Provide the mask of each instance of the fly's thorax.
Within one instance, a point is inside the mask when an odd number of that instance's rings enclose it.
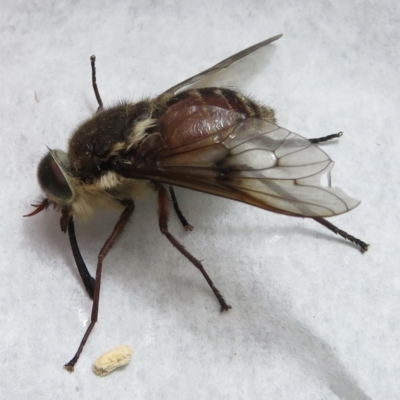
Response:
[[[94,209],[98,207],[123,210],[124,206],[124,201],[129,200],[133,201],[139,199],[144,198],[151,189],[151,185],[147,180],[125,179],[112,171],[105,172],[91,184],[86,184],[82,182],[76,182],[74,200],[70,205],[70,214],[81,219],[88,219],[92,216]]]
[[[86,220],[90,219],[93,214],[96,207],[112,208],[117,209],[122,209],[123,207],[117,198],[116,198],[105,189],[95,183],[89,184],[81,183],[76,183],[74,200],[69,207],[70,212],[69,213],[75,217]]]
[[[153,101],[142,101],[134,104],[123,103],[95,114],[94,116],[79,127],[70,139],[69,144],[68,156],[71,163],[71,167],[72,173],[82,179],[94,179],[103,173],[110,158],[130,148],[142,140],[146,134],[146,130],[154,126],[155,122],[152,116],[154,109]]]

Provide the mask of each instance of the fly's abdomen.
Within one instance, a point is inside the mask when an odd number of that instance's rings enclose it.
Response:
[[[158,127],[161,134],[167,147],[172,148],[187,144],[202,138],[224,130],[234,126],[242,120],[249,118],[258,118],[272,122],[274,122],[274,111],[253,101],[242,94],[225,88],[203,88],[194,90],[187,90],[167,99],[164,104],[163,111],[159,117]],[[165,99],[160,98],[160,103]]]

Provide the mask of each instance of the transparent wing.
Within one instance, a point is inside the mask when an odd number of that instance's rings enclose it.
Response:
[[[230,127],[185,145],[161,149],[155,156],[156,168],[135,170],[135,165],[126,159],[118,172],[127,177],[155,180],[229,198],[276,212],[291,215],[309,217],[327,217],[344,213],[355,207],[360,203],[344,193],[341,189],[322,186],[320,179],[331,170],[334,164],[327,154],[308,140],[276,125],[257,118],[248,118]]]
[[[163,93],[174,93],[186,86],[193,84],[198,81],[211,74],[217,72],[230,66],[234,62],[271,43],[279,39],[283,35],[280,34],[263,41],[239,52],[231,56],[217,64],[206,70],[178,84],[173,86]]]

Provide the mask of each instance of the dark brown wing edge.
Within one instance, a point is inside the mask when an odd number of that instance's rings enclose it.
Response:
[[[165,91],[163,94],[170,93],[174,93],[186,86],[193,84],[198,81],[211,74],[219,71],[228,67],[233,63],[246,56],[261,48],[266,46],[282,37],[283,33],[275,36],[261,42],[239,52],[227,58],[219,63],[204,71],[181,82]]]

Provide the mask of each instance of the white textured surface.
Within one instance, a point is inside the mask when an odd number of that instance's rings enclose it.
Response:
[[[0,231],[2,247],[0,305],[1,346],[0,389],[2,399],[123,398],[150,399],[398,399],[400,394],[399,221],[400,108],[399,33],[400,6],[398,1],[333,1],[329,2],[205,0],[198,2],[97,1],[15,2],[1,0],[0,53],[1,187],[2,220]],[[285,33],[282,39],[206,83],[213,85],[234,85],[276,109],[280,125],[310,138],[344,130],[341,141],[323,147],[337,163],[333,171],[334,183],[364,202],[355,210],[330,221],[372,244],[369,252],[364,255],[314,222],[280,216],[218,198],[182,190],[177,191],[182,209],[196,230],[186,234],[172,216],[171,231],[201,260],[234,309],[220,316],[218,304],[201,276],[159,233],[154,195],[138,203],[133,221],[105,262],[99,320],[72,375],[61,368],[74,354],[90,315],[91,304],[78,277],[66,235],[60,232],[57,214],[51,211],[26,220],[21,217],[41,194],[35,179],[36,165],[48,146],[63,149],[74,127],[97,109],[90,81],[89,55],[98,55],[98,81],[104,103],[156,94],[247,46],[279,33]],[[77,226],[77,236],[85,259],[93,272],[97,254],[117,215],[98,216],[95,221]],[[102,380],[94,375],[90,366],[99,354],[124,342],[136,349],[130,365]]]

